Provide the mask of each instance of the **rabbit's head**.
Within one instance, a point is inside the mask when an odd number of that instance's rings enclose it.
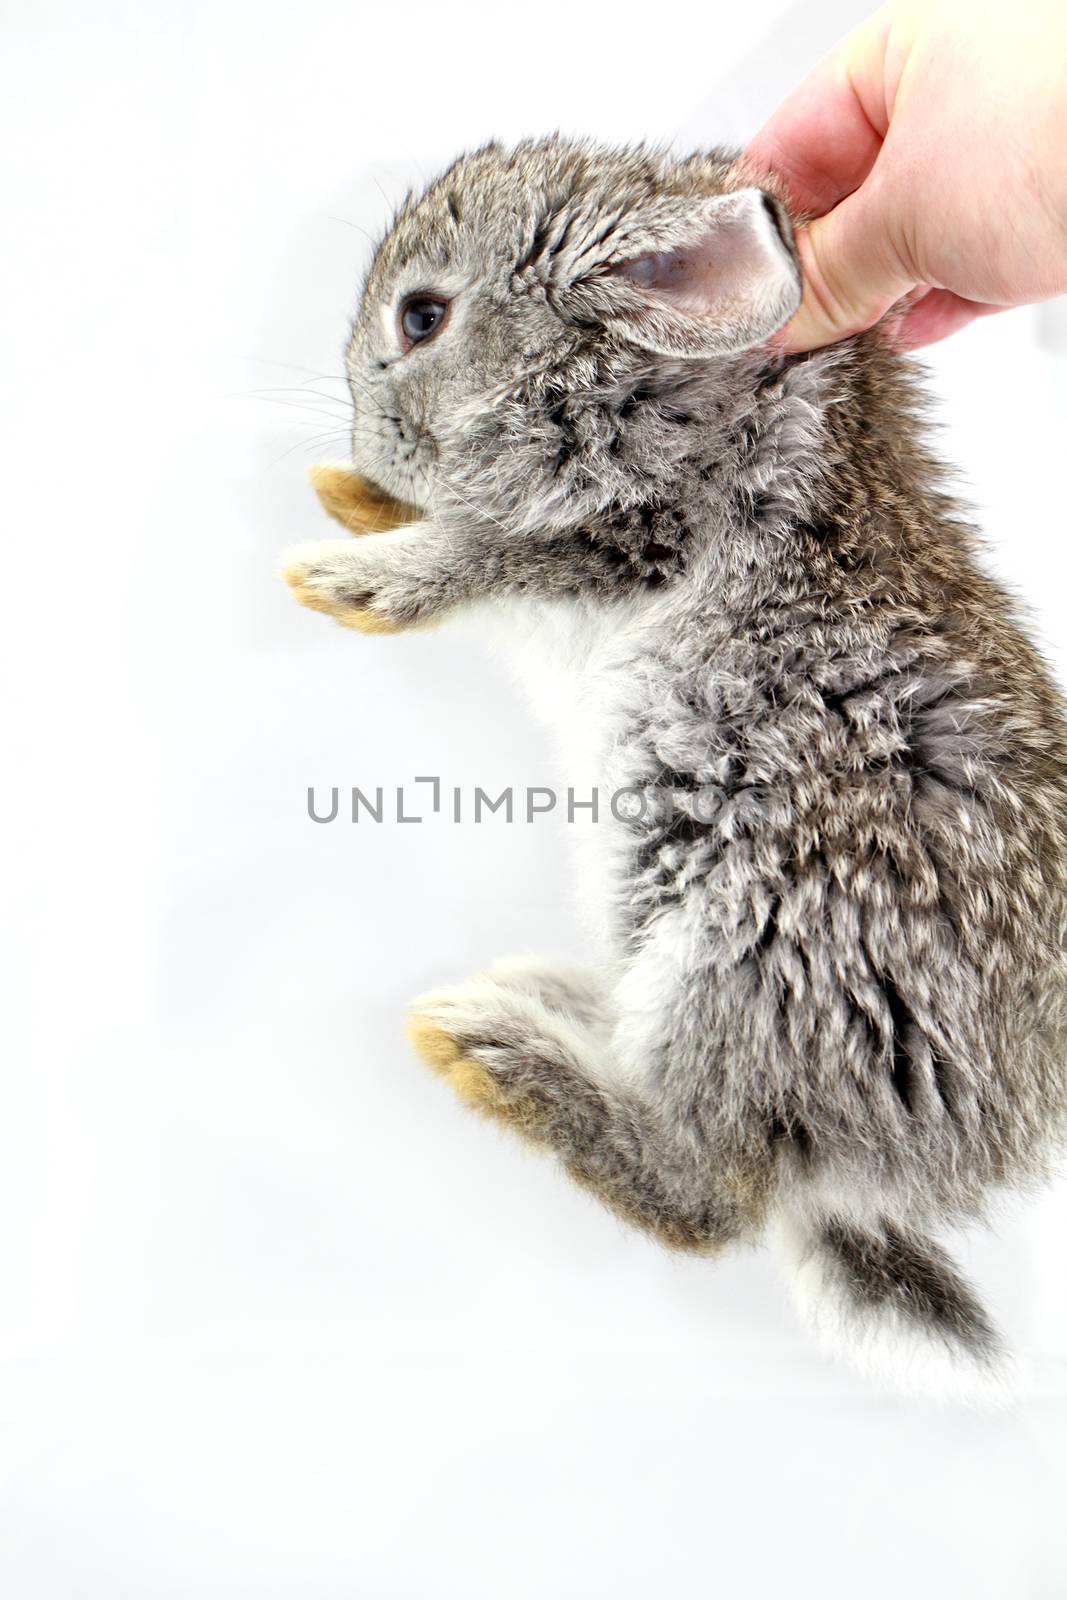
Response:
[[[779,201],[747,183],[730,156],[712,153],[678,159],[643,149],[610,150],[555,138],[506,148],[493,144],[460,159],[419,198],[408,197],[373,259],[352,333],[346,361],[354,399],[353,455],[356,468],[396,498],[423,508],[490,469],[513,500],[542,493],[549,482],[563,492],[578,490],[573,461],[611,448],[596,402],[609,395],[615,421],[648,390],[684,386],[696,365],[722,367],[775,334],[800,303],[800,280],[788,217]]]

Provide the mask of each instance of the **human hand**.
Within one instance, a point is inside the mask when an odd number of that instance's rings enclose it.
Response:
[[[758,173],[773,171],[782,181],[795,209],[817,219],[797,232],[805,283],[803,303],[784,333],[785,348],[798,352],[824,345],[871,326],[896,302],[906,302],[895,336],[904,348],[935,342],[979,316],[1067,292],[1067,5],[1058,0],[892,0],[847,37],[786,100],[748,148],[748,164]]]

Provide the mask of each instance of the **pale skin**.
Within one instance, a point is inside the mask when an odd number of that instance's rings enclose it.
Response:
[[[754,171],[776,173],[797,212],[815,219],[797,233],[805,283],[803,303],[779,339],[787,350],[802,351],[829,344],[874,325],[893,305],[904,304],[894,335],[905,349],[932,343],[984,315],[1067,293],[1067,4],[1052,0],[891,0],[846,38],[786,100],[750,145],[747,154]]]

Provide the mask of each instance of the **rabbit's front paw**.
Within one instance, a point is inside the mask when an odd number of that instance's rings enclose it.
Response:
[[[393,633],[418,623],[417,607],[397,561],[395,551],[384,546],[384,542],[396,536],[371,533],[355,544],[348,541],[330,540],[296,547],[283,558],[281,573],[303,605],[331,616],[343,625],[367,633]]]
[[[412,505],[397,501],[375,484],[345,466],[318,465],[308,468],[308,476],[325,511],[355,536],[401,528],[419,520],[420,513]]]

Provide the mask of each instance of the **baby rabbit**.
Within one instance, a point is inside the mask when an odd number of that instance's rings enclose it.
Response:
[[[1065,1129],[1067,731],[1061,701],[1003,592],[975,563],[975,543],[927,449],[912,368],[880,331],[801,357],[784,357],[771,338],[799,305],[800,281],[788,215],[726,152],[676,157],[550,139],[467,154],[400,212],[374,258],[349,346],[355,476],[327,469],[318,480],[327,508],[365,536],[299,547],[285,569],[301,600],[366,633],[410,628],[477,601],[493,602],[573,760],[567,780],[630,796],[595,826],[588,890],[607,921],[608,956],[595,972],[515,960],[419,1001],[410,1031],[416,1047],[464,1099],[558,1156],[568,1172],[620,1215],[674,1247],[706,1253],[776,1235],[817,1327],[875,1372],[935,1393],[988,1387],[1003,1367],[1002,1344],[983,1307],[928,1230],[980,1215],[996,1194],[1046,1176]]]

